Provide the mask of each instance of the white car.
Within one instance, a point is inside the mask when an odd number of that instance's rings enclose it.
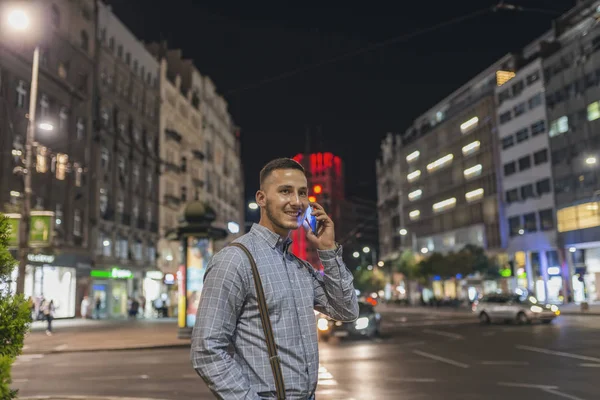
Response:
[[[537,320],[543,323],[551,323],[553,319],[560,315],[560,311],[556,305],[546,304],[539,303],[535,297],[527,294],[520,295],[492,294],[483,297],[473,303],[472,310],[478,317],[481,324],[488,324],[493,321],[502,320],[506,322],[511,321],[515,321],[520,324],[525,324]]]

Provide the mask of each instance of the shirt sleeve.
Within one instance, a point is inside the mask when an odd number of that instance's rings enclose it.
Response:
[[[253,392],[247,378],[243,373],[240,365],[228,352],[228,347],[231,342],[236,329],[236,325],[246,294],[246,277],[243,273],[244,261],[242,252],[233,248],[226,248],[215,255],[208,264],[195,324],[192,335],[191,354],[191,361],[194,368],[203,379],[216,397],[220,399],[259,400],[257,393]]]
[[[312,273],[313,279],[313,286],[315,294],[315,309],[336,320],[346,322],[350,322],[358,319],[358,302],[356,292],[353,285],[353,276],[346,266],[342,259],[342,247],[340,246],[335,250],[318,251],[318,255],[324,268],[323,274],[313,269]]]

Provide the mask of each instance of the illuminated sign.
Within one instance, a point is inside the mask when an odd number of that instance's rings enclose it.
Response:
[[[104,270],[92,270],[90,274],[91,277],[99,278],[118,279],[128,279],[133,278],[133,274],[130,270],[115,268],[108,271]]]
[[[28,254],[27,257],[28,261],[32,262],[45,263],[53,263],[55,259],[54,255],[34,254]]]

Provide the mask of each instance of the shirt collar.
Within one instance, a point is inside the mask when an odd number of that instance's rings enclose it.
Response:
[[[267,242],[271,248],[276,248],[276,247],[285,252],[289,247],[292,241],[289,237],[283,238],[274,232],[267,228],[261,225],[254,223],[251,228],[251,232],[252,232]]]

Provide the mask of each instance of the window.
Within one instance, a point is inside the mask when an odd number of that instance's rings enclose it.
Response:
[[[118,45],[117,50],[117,56],[120,58],[122,58],[123,54],[123,47],[122,45]]]
[[[99,202],[99,209],[102,214],[106,213],[108,209],[108,193],[106,189],[101,187],[100,191]]]
[[[543,120],[541,120],[531,125],[531,132],[532,136],[535,136],[544,132],[545,132],[545,121]]]
[[[80,34],[80,43],[81,49],[87,52],[89,49],[89,37],[88,33],[84,30],[82,30]]]
[[[535,197],[535,193],[532,184],[528,184],[523,186],[522,186],[520,190],[521,192],[521,196],[522,200],[526,200],[526,199]]]
[[[538,195],[542,195],[546,193],[550,193],[551,191],[551,185],[550,180],[549,178],[538,181],[536,184],[536,190]]]
[[[542,164],[548,162],[548,151],[547,149],[543,149],[533,154],[534,162],[535,166],[536,165]]]
[[[186,186],[182,186],[181,189],[181,200],[184,202],[188,201],[187,200],[187,188]]]
[[[513,160],[513,162],[506,163],[504,166],[504,174],[505,176],[509,176],[515,173],[516,173],[516,164]]]
[[[566,116],[562,116],[556,120],[551,123],[550,128],[549,136],[552,137],[557,136],[568,131],[569,127],[568,117]]]
[[[526,109],[526,106],[524,102],[515,106],[513,110],[514,112],[514,116],[516,117],[521,115],[525,113]]]
[[[109,165],[110,158],[110,154],[109,150],[105,147],[103,147],[101,151],[101,165],[104,170],[107,171],[110,169],[110,163]]]
[[[531,159],[529,155],[523,157],[518,160],[519,167],[519,171],[523,171],[529,169],[531,166]]]
[[[73,233],[76,236],[81,236],[81,220],[82,222],[81,215],[81,211],[80,209],[76,209],[75,208],[74,213]]]
[[[597,101],[592,103],[587,106],[587,117],[588,121],[593,121],[599,118],[600,118],[600,102]]]
[[[539,93],[535,95],[528,100],[528,105],[529,109],[532,109],[542,104],[542,95],[543,94]]]
[[[517,96],[518,95],[523,91],[524,87],[524,83],[522,80],[517,82],[512,86],[512,90],[513,96]]]
[[[25,82],[21,80],[19,80],[16,89],[16,107],[20,108],[24,108],[25,106],[26,97],[28,93],[28,92],[25,86]]]
[[[463,172],[465,179],[471,179],[477,176],[481,175],[482,169],[482,165],[480,164],[475,165],[475,166],[465,169]]]
[[[512,217],[508,219],[509,229],[509,233],[511,237],[519,235],[522,228],[521,224],[521,220],[520,216],[515,216],[517,217]]]
[[[69,67],[68,63],[60,62],[59,61],[57,72],[60,78],[61,77],[63,79],[67,79],[68,75],[68,71]]]
[[[77,139],[81,140],[82,139],[85,137],[85,120],[84,122],[83,118],[77,118],[77,123],[75,126],[75,130],[77,137]]]
[[[111,37],[109,40],[109,49],[112,51],[114,51],[115,46],[115,42],[114,37]]]
[[[500,124],[503,124],[511,120],[512,118],[511,111],[507,111],[499,116],[499,120]]]
[[[498,94],[498,102],[501,104],[505,101],[509,99],[510,99],[511,95],[509,88]]]
[[[528,139],[529,137],[529,132],[528,128],[524,128],[516,132],[516,139],[517,143],[520,143]]]
[[[506,202],[510,204],[511,203],[516,202],[519,200],[518,191],[517,189],[512,189],[507,191],[506,192]]]
[[[418,199],[422,196],[422,190],[420,189],[418,189],[408,194],[408,198],[410,201],[414,201]]]
[[[57,163],[56,168],[56,179],[61,180],[65,180],[66,176],[68,161],[68,156],[67,154],[59,153],[56,158]]]
[[[554,222],[553,209],[548,209],[546,210],[539,211],[540,225],[541,230],[550,230],[554,229]]]
[[[60,26],[60,13],[57,6],[56,5],[52,5],[51,9],[51,13],[50,20],[53,27],[58,29]]]
[[[181,170],[182,172],[186,172],[187,170],[187,161],[186,157],[181,157]]]
[[[538,71],[536,71],[526,77],[526,82],[528,86],[532,84],[540,79],[540,72]]]
[[[512,136],[509,136],[502,138],[502,147],[503,149],[507,149],[513,146],[514,144],[514,136],[510,135]]]
[[[536,214],[534,213],[528,213],[523,216],[524,222],[524,228],[525,232],[536,232],[537,230],[537,225]]]
[[[74,163],[75,179],[75,184],[77,187],[81,187],[82,185],[82,181],[83,169],[79,163]]]

